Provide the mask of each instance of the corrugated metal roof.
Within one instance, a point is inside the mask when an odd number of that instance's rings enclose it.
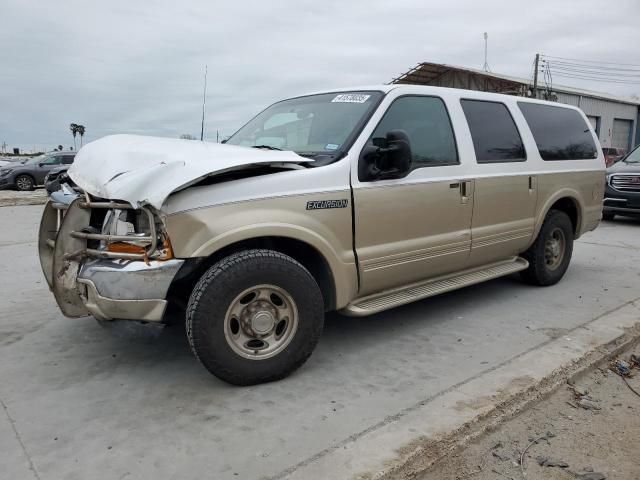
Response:
[[[404,81],[418,82],[423,81],[428,82],[433,80],[445,72],[453,70],[470,73],[495,79],[515,83],[522,85],[529,86],[533,84],[530,80],[520,77],[495,73],[466,67],[462,67],[446,64],[440,64],[423,62],[398,77],[393,79],[390,83],[401,83]],[[624,97],[617,96],[606,93],[557,84],[552,84],[552,91],[561,92],[603,99],[620,103],[636,105],[640,105],[640,100],[636,100]]]

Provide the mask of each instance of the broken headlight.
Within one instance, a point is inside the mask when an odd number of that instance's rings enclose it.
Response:
[[[101,241],[100,248],[115,253],[140,254],[145,258],[166,259],[173,258],[171,247],[163,225],[162,221],[147,208],[140,209],[118,209],[108,210],[104,218],[101,234],[106,238]]]

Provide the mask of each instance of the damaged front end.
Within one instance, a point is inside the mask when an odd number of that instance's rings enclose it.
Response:
[[[266,151],[243,147],[182,140],[131,135],[115,135],[101,138],[84,146],[78,153],[67,174],[74,185],[62,185],[60,191],[52,193],[50,202],[46,205],[40,225],[39,253],[43,272],[61,310],[68,317],[78,317],[90,314],[101,320],[122,319],[162,321],[167,305],[167,293],[184,260],[174,258],[172,247],[159,213],[170,195],[215,177],[239,171],[251,172],[257,168],[300,168],[310,160],[288,151]]]
[[[170,242],[161,219],[152,207],[146,206],[135,208],[129,203],[113,201],[100,201],[85,194],[68,203],[50,201],[45,207],[41,221],[39,236],[39,256],[44,275],[62,312],[69,317],[92,315],[100,320],[125,319],[148,321],[161,321],[167,306],[166,293],[184,260],[174,259]]]

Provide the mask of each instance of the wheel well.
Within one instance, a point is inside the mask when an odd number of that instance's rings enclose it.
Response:
[[[569,197],[565,197],[558,200],[551,206],[550,210],[558,210],[566,213],[569,217],[572,223],[574,234],[578,234],[578,223],[579,219],[578,208],[575,200]]]
[[[335,309],[336,301],[335,283],[329,266],[326,260],[318,250],[306,243],[295,239],[284,237],[260,237],[241,241],[227,246],[219,250],[207,258],[189,259],[175,278],[174,283],[171,287],[168,296],[179,297],[183,300],[187,299],[196,283],[208,268],[223,258],[239,251],[258,248],[274,250],[289,256],[303,265],[312,275],[320,287],[325,305],[325,310],[329,311]]]

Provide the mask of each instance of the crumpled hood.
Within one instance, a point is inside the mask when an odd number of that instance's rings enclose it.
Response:
[[[311,161],[289,151],[273,151],[206,142],[135,135],[111,135],[87,144],[77,154],[68,174],[78,186],[90,194],[101,198],[123,200],[137,207],[148,204],[160,209],[167,197],[173,192],[195,183],[207,176],[251,165],[262,164],[301,163]]]

